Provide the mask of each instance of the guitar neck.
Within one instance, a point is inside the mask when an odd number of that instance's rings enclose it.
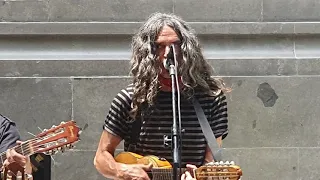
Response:
[[[165,168],[152,168],[151,171],[147,172],[150,178],[150,179],[155,180],[163,180],[172,179],[173,173],[173,169]],[[178,174],[180,174],[180,175],[187,171],[187,168],[181,168],[181,172],[179,168],[178,170]]]
[[[31,140],[26,141],[19,145],[13,147],[14,150],[18,153],[23,155],[24,156],[29,156],[33,154],[34,152],[33,147],[33,143],[35,139],[31,139]],[[6,152],[5,150],[4,152],[0,153],[0,157],[1,159],[0,163],[0,167],[2,167],[4,163],[4,161],[7,159]]]

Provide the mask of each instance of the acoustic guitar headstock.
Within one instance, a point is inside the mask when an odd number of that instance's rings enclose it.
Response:
[[[212,162],[207,164],[200,167],[195,170],[195,175],[197,180],[205,180],[209,178],[210,179],[215,179],[234,180],[238,180],[240,179],[242,175],[242,171],[240,167],[234,164],[234,163],[232,160],[231,162],[227,161],[225,162],[221,161],[219,162]]]
[[[55,125],[48,129],[43,130],[43,132],[39,134],[34,138],[23,142],[23,143],[16,146],[14,148],[17,152],[25,156],[29,156],[35,153],[42,153],[50,155],[54,154],[60,151],[64,151],[65,149],[69,149],[73,147],[73,144],[79,141],[79,136],[82,130],[76,125],[75,121],[72,120],[67,122],[61,122],[60,125],[56,126]],[[14,180],[17,178],[14,176],[10,176],[8,173],[8,168],[5,168],[5,172],[1,172],[2,179],[10,179]],[[4,162],[6,159],[6,152],[2,152],[0,155],[1,156],[0,167],[2,167]],[[15,170],[18,171],[23,172],[24,168]],[[25,178],[23,175],[21,179]],[[10,170],[12,171],[12,167]]]
[[[81,129],[77,126],[75,121],[72,120],[67,122],[62,122],[57,126],[53,125],[50,129],[44,129],[42,133],[38,134],[35,138],[30,141],[33,142],[28,144],[32,147],[33,153],[42,153],[50,155],[57,153],[58,151],[62,151],[62,152],[66,149],[68,149],[73,148],[73,144],[79,141],[79,136],[81,132]]]

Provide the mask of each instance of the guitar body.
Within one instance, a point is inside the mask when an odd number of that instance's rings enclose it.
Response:
[[[115,161],[120,163],[129,164],[143,164],[147,165],[152,162],[153,167],[151,172],[147,172],[149,176],[152,180],[158,180],[171,179],[173,171],[170,163],[166,159],[160,158],[156,156],[150,155],[146,156],[142,156],[138,154],[130,152],[122,152],[115,156]],[[242,175],[242,171],[240,167],[234,164],[234,162],[227,162],[229,161],[224,162],[213,162],[199,167],[192,172],[193,176],[198,180],[217,179],[239,180]],[[188,169],[183,168],[182,172],[184,172]]]
[[[138,154],[130,152],[120,152],[115,158],[116,161],[120,163],[129,164],[143,164],[147,165],[150,163],[152,163],[153,167],[158,168],[166,168],[171,169],[172,167],[170,163],[166,160],[162,158],[160,158],[156,156],[151,155],[147,156],[142,156]]]

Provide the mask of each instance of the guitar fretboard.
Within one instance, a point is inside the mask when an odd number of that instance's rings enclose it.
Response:
[[[239,172],[235,171],[231,172],[227,171],[220,171],[218,166],[213,172],[212,167],[208,166],[208,170],[201,172],[197,172],[197,170],[193,171],[195,172],[189,172],[192,174],[197,177],[201,179],[206,179],[210,178],[217,179],[230,179],[236,180],[240,178]],[[173,169],[165,168],[154,168],[150,171],[152,172],[148,172],[149,177],[153,180],[172,180],[173,178]],[[185,168],[181,168],[181,172],[179,168],[178,170],[178,174],[182,174],[189,170],[190,169]]]
[[[25,156],[29,156],[33,154],[34,152],[33,147],[33,143],[34,143],[36,139],[32,139],[27,141],[21,144],[14,147],[13,148],[16,152]],[[1,161],[0,162],[0,167],[2,167],[4,163],[4,162],[7,158],[6,153],[6,151],[5,151],[0,154]]]
[[[168,180],[172,179],[173,175],[173,169],[163,168],[152,168],[151,172],[148,172],[149,177],[153,180]],[[178,174],[182,174],[188,170],[185,168],[181,168],[181,172],[179,168],[178,170]]]

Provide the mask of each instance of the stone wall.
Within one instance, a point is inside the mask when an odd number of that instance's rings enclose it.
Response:
[[[291,180],[318,179],[320,164],[318,160],[320,153],[319,95],[320,45],[320,2],[315,0],[217,0],[213,1],[169,0],[158,1],[150,0],[122,0],[118,1],[108,0],[95,1],[91,0],[0,0],[0,98],[1,113],[16,121],[24,139],[33,137],[27,132],[35,134],[40,132],[38,128],[45,129],[66,120],[75,119],[80,127],[85,128],[75,149],[62,154],[55,155],[52,165],[52,180],[86,179],[99,180],[105,179],[93,168],[93,159],[101,133],[104,120],[112,99],[120,89],[130,82],[128,71],[131,36],[147,16],[156,11],[178,14],[197,31],[206,57],[216,70],[217,75],[222,76],[233,90],[228,94],[229,114],[229,134],[223,143],[226,150],[226,158],[233,160],[240,165],[244,173],[243,180],[268,180],[272,179]]]

